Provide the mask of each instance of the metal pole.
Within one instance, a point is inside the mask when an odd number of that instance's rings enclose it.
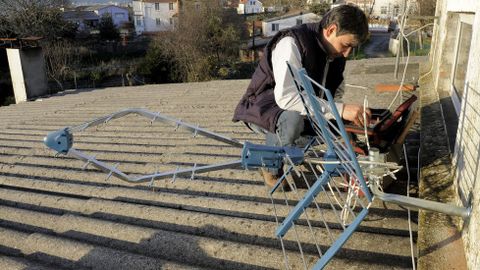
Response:
[[[471,213],[471,208],[461,207],[445,203],[443,203],[405,196],[396,194],[385,193],[380,190],[375,182],[376,181],[371,181],[370,189],[374,195],[383,201],[393,203],[415,209],[420,209],[442,213],[449,215],[457,216],[461,217],[465,219],[469,217]]]

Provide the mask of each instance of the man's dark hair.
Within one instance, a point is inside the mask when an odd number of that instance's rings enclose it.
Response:
[[[337,32],[337,36],[348,34],[353,34],[360,43],[364,42],[367,38],[368,34],[368,22],[367,18],[365,14],[361,9],[356,6],[352,5],[342,5],[334,8],[324,15],[321,21],[322,28],[326,28],[332,24],[336,24],[338,29]]]

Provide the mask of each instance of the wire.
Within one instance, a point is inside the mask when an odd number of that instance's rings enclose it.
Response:
[[[436,40],[432,40],[433,45],[434,47],[430,49],[430,52],[431,54],[433,50],[433,57],[432,55],[431,59],[435,59],[436,51],[436,47],[437,43],[438,35],[434,33],[435,39]],[[420,76],[418,80],[419,82],[424,78],[428,76],[433,70],[434,66],[434,65],[432,60],[430,67],[430,68],[428,72]]]
[[[418,30],[422,30],[422,29],[432,25],[434,25],[434,23],[431,23],[427,24],[414,30],[413,30],[409,33],[404,36],[407,37],[414,33],[420,31]]]
[[[405,64],[404,70],[402,76],[402,80],[399,88],[397,91],[397,93],[388,107],[388,109],[391,109],[395,101],[402,90],[404,83],[407,69],[410,56],[410,43],[407,37],[408,37],[414,33],[419,31],[427,27],[434,25],[434,23],[430,23],[411,31],[407,34],[404,33],[404,30],[406,22],[406,19],[405,12],[403,17],[402,16],[402,21],[400,25],[400,33],[407,43],[407,58]],[[422,79],[430,74],[433,70],[433,64],[432,64],[429,71],[419,77],[418,81],[422,80]],[[406,11],[408,11],[410,2],[408,2]],[[436,48],[436,42],[434,42],[434,48]],[[433,51],[434,55],[436,53],[435,49],[433,49]],[[430,53],[432,52],[431,48]],[[437,39],[437,35],[435,35],[436,37]]]
[[[401,38],[402,38],[406,41],[407,45],[407,55],[401,81],[399,88],[395,96],[392,100],[387,109],[390,110],[402,91],[403,86],[405,81],[406,73],[408,67],[410,55],[410,43],[404,32],[404,30],[407,18],[406,13],[408,12],[410,4],[410,1],[408,1],[406,6],[404,10],[404,14],[403,14],[401,23],[400,24],[400,30]],[[397,53],[400,53],[400,50],[403,50],[403,48],[400,48],[400,41],[399,44],[399,49]]]
[[[368,151],[370,151],[370,147],[368,134],[367,129],[368,124],[367,123],[366,109],[368,108],[368,104],[367,95],[364,96],[363,111],[363,117],[364,127],[365,139],[367,146]]]
[[[360,89],[367,90],[370,88],[363,86],[351,84],[345,84],[346,87],[358,88]]]

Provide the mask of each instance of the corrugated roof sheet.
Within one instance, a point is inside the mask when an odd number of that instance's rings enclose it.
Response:
[[[89,167],[82,169],[83,163],[70,158],[58,157],[43,145],[43,138],[48,132],[87,121],[129,107],[144,108],[180,119],[241,141],[248,140],[255,143],[263,143],[264,138],[249,131],[243,124],[230,122],[234,107],[249,85],[249,80],[228,80],[197,83],[152,85],[91,90],[66,91],[44,99],[0,108],[0,244],[2,248],[0,263],[4,269],[21,266],[45,269],[81,269],[85,268],[114,269],[284,269],[282,248],[274,235],[276,224],[270,199],[258,172],[235,169],[199,174],[192,180],[187,177],[154,181],[152,188],[145,184],[130,184],[114,178],[106,179],[106,174]],[[76,134],[75,147],[109,164],[119,163],[120,168],[128,173],[141,174],[172,168],[214,163],[238,159],[241,150],[213,140],[175,130],[171,125],[150,124],[149,120],[131,116]],[[405,211],[398,207],[389,205],[387,210],[378,200],[370,208],[369,219],[365,221],[329,265],[333,269],[364,269],[409,268],[411,259]],[[312,264],[315,260],[316,249],[305,226],[300,225],[296,228],[308,248],[304,251]],[[294,255],[299,253],[295,240],[287,238],[285,242],[286,253]],[[293,269],[303,269],[303,263],[293,256],[289,262]],[[300,189],[298,194],[292,192],[287,195],[291,203],[303,195]],[[357,83],[366,78],[365,73],[350,78]],[[369,82],[383,80],[386,76],[369,77]],[[279,214],[284,215],[285,209],[278,208]]]

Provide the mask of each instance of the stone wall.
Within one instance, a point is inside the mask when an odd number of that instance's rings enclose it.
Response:
[[[472,37],[466,79],[466,84],[459,121],[454,157],[455,180],[459,203],[466,206],[472,205],[472,213],[470,218],[463,226],[463,236],[469,269],[478,269],[480,266],[480,235],[478,231],[480,227],[480,222],[479,218],[480,212],[479,205],[480,207],[480,181],[478,181],[480,166],[480,109],[479,111],[480,98],[480,4],[477,3]]]

